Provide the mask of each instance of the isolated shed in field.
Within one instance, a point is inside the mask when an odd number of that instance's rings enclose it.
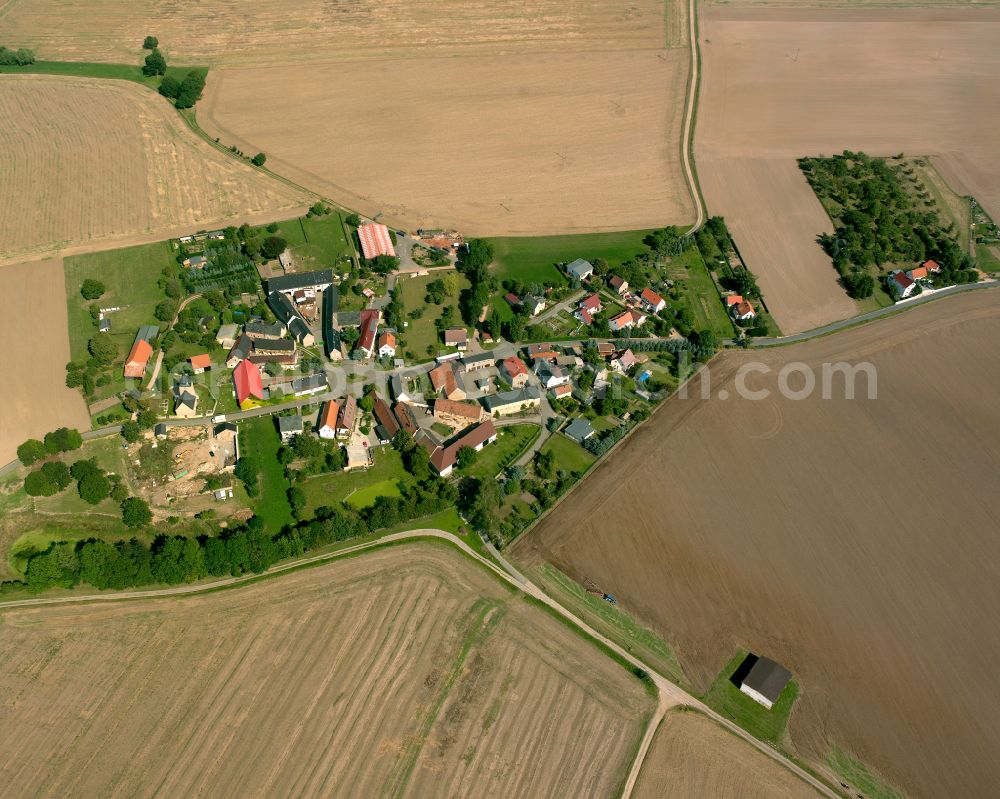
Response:
[[[740,683],[740,691],[769,709],[774,705],[791,679],[791,673],[784,667],[769,658],[757,656],[750,654],[741,666],[740,672],[750,665]],[[751,666],[750,659],[754,659]]]

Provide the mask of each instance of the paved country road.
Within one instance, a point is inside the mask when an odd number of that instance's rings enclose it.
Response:
[[[386,535],[377,539],[333,552],[303,558],[273,567],[264,572],[264,576],[273,577],[306,565],[335,560],[344,556],[396,542],[433,538],[447,542],[506,582],[542,603],[633,667],[646,671],[658,691],[657,707],[648,724],[633,764],[622,797],[626,799],[630,796],[645,757],[656,731],[670,707],[685,706],[703,713],[769,757],[783,765],[824,796],[839,799],[838,795],[822,782],[774,749],[722,716],[621,647],[592,628],[544,592],[497,553],[499,565],[478,553],[456,535],[438,529],[420,529]],[[6,609],[84,603],[93,603],[197,594],[259,580],[262,575],[243,575],[200,584],[158,589],[18,600],[0,602],[0,613]]]

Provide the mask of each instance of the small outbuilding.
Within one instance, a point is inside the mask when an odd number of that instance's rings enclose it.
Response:
[[[769,658],[749,654],[735,675],[742,675],[739,681],[739,687],[741,692],[747,695],[765,707],[771,709],[778,699],[791,679],[791,673],[784,667]]]

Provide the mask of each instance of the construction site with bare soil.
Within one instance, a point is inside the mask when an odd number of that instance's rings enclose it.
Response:
[[[675,395],[512,550],[515,561],[530,570],[547,561],[579,581],[594,580],[673,646],[696,691],[705,691],[739,648],[769,655],[791,670],[802,691],[791,713],[789,746],[821,768],[836,746],[913,795],[987,796],[1000,784],[1000,706],[990,667],[1000,656],[993,615],[1000,598],[995,571],[1000,502],[994,479],[1000,471],[1000,421],[991,398],[999,391],[994,349],[1000,333],[1000,308],[995,287],[935,302],[894,317],[813,341],[772,350],[722,353],[689,388],[688,399]],[[782,395],[778,374],[793,361],[820,375],[823,363],[872,363],[877,374],[877,399],[869,399],[864,375],[850,400],[842,387],[823,400],[820,382],[807,398]],[[792,389],[802,389],[802,376],[790,378]]]

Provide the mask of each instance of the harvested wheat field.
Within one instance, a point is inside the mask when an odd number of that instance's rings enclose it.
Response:
[[[710,211],[724,215],[749,266],[758,273],[768,307],[784,334],[794,333],[852,315],[855,305],[838,285],[836,272],[815,241],[831,224],[794,162],[798,157],[861,149],[873,155],[929,155],[955,191],[974,195],[994,217],[1000,217],[1000,138],[993,133],[1000,122],[1000,106],[995,101],[1000,71],[1000,11],[962,8],[906,9],[868,9],[750,8],[707,6],[701,16],[702,89],[696,138],[699,174]]]
[[[128,241],[145,234],[165,235],[179,226],[196,227],[268,211],[274,213],[308,204],[308,197],[215,150],[192,133],[164,100],[144,87],[122,81],[104,81],[64,77],[20,75],[0,77],[0,149],[6,154],[0,193],[0,263],[22,261],[27,256],[65,249],[87,242]]]
[[[994,401],[1000,389],[995,350],[1000,334],[1000,292],[995,287],[933,302],[892,318],[777,351],[725,352],[711,363],[711,396],[727,390],[730,398],[703,400],[696,380],[687,400],[674,396],[622,448],[597,467],[578,489],[513,550],[528,565],[544,558],[580,581],[592,579],[671,643],[696,686],[703,691],[739,646],[772,657],[791,669],[802,690],[789,727],[794,747],[817,763],[837,744],[916,796],[993,796],[1000,781],[1000,695],[993,684],[1000,643],[996,630],[1000,515],[1000,418]],[[820,399],[821,390],[802,402],[779,397],[776,374],[784,364],[797,360],[817,369],[824,362],[871,362],[877,369],[877,399],[868,401],[864,376],[857,381],[857,399]],[[736,371],[747,362],[762,363],[772,372],[747,376],[746,388],[771,390],[769,399],[737,399]]]
[[[443,545],[422,543],[399,546],[223,592],[190,597],[5,611],[0,629],[1,687],[7,711],[1,734],[0,796],[263,796],[267,795],[348,796],[612,796],[628,767],[653,703],[638,680],[569,630]]]
[[[753,748],[708,718],[698,713],[680,710],[668,713],[657,732],[642,767],[633,795],[634,799],[809,799],[819,796],[814,790],[777,762]]]
[[[382,212],[386,221],[411,227],[458,227],[467,233],[520,234],[644,228],[689,220],[695,215],[681,170],[679,147],[689,52],[685,49],[562,53],[435,59],[420,58],[213,72],[198,118],[208,132],[247,151],[265,150],[275,171],[371,215]],[[271,109],[267,115],[254,112],[258,102]]]
[[[63,289],[63,267],[61,259],[0,266],[0,297],[5,298],[0,319],[0,372],[4,388],[4,408],[0,416],[0,466],[16,458],[16,447],[30,437],[40,438],[53,429],[64,426],[90,429],[90,418],[80,392],[66,388],[64,365],[71,359],[67,329],[67,311]]]

